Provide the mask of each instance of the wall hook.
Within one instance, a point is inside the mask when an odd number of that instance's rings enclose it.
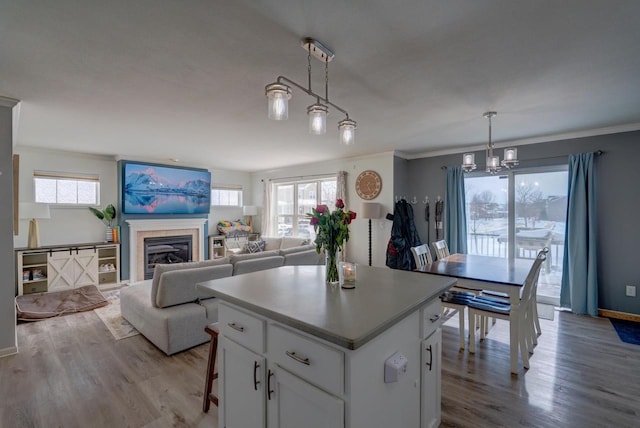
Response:
[[[425,196],[424,200],[421,202],[426,205],[427,204],[429,204],[429,200],[428,196]]]

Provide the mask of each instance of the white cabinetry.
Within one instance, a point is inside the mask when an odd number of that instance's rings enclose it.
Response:
[[[41,247],[37,249],[20,249],[16,251],[17,265],[17,273],[16,278],[18,295],[33,293],[56,291],[71,289],[87,285],[95,285],[104,288],[119,284],[119,244],[80,244],[82,245],[57,246]]]
[[[437,328],[427,339],[422,342],[422,368],[421,372],[422,377],[421,382],[422,387],[421,394],[422,394],[421,401],[422,405],[421,414],[421,428],[432,428],[440,426],[441,415],[441,329]]]

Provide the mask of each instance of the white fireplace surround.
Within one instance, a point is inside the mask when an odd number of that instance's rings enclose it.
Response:
[[[192,235],[192,259],[195,261],[201,261],[204,257],[204,226],[208,219],[197,218],[195,219],[175,219],[141,220],[125,220],[129,227],[129,282],[136,282],[144,279],[144,239],[151,237],[163,237],[183,235]]]

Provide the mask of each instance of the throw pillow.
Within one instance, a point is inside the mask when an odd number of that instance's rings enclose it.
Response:
[[[265,250],[265,241],[259,239],[255,241],[248,241],[245,246],[245,252],[248,253],[254,253],[261,252]]]

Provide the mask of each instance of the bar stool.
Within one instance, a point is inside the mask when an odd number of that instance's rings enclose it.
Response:
[[[203,404],[203,412],[207,413],[210,407],[210,402],[214,402],[214,405],[218,406],[218,397],[211,392],[212,390],[213,380],[218,378],[218,373],[214,373],[217,351],[219,330],[217,323],[211,323],[205,327],[204,331],[211,336],[207,372],[207,378],[205,388]]]

